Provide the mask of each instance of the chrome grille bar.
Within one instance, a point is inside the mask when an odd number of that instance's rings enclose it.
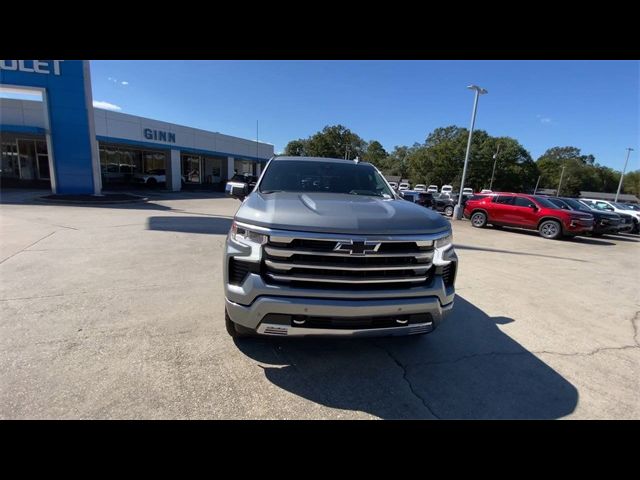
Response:
[[[363,279],[359,278],[345,278],[331,277],[320,275],[305,275],[301,274],[291,275],[280,275],[272,273],[267,273],[268,276],[273,279],[279,281],[289,281],[310,282],[329,283],[352,284],[374,284],[397,283],[422,282],[426,281],[428,277],[426,276],[398,277],[372,277]]]
[[[376,265],[372,266],[366,265],[357,265],[349,266],[350,265],[323,264],[282,263],[267,259],[265,262],[266,266],[274,269],[287,271],[296,268],[326,270],[349,271],[390,271],[413,270],[428,270],[431,266],[431,264],[383,265]]]
[[[284,248],[269,246],[265,246],[266,255],[280,257],[290,257],[294,255],[304,255],[327,256],[349,258],[352,257],[348,254],[332,251],[312,250],[308,250]],[[410,253],[404,252],[383,253],[367,254],[366,258],[402,258],[411,257],[419,260],[422,259],[431,259],[433,255],[432,251]],[[363,258],[354,256],[356,258]]]

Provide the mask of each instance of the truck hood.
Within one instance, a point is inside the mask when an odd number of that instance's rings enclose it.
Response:
[[[237,212],[235,219],[241,222],[274,229],[329,233],[362,234],[368,235],[415,234],[430,234],[444,232],[450,229],[449,222],[436,212],[405,200],[389,199],[378,197],[312,192],[278,192],[266,194],[255,191],[246,198]]]

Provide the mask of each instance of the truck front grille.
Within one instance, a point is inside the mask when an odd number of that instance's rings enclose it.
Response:
[[[431,282],[435,270],[432,265],[433,253],[432,241],[373,241],[367,252],[359,254],[356,248],[350,254],[348,245],[346,251],[336,250],[339,240],[287,238],[277,237],[277,241],[272,239],[264,248],[263,273],[268,283],[284,283],[294,287],[343,289],[400,288],[409,288],[417,285]]]

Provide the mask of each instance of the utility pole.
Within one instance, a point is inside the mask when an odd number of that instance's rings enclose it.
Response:
[[[629,160],[630,152],[634,150],[634,149],[629,147],[629,148],[625,149],[627,150],[627,154],[623,170],[620,179],[616,195],[614,201],[617,202],[618,201],[618,197],[622,186],[624,176],[626,171],[628,160]]]
[[[565,166],[562,167],[561,175],[557,191],[556,196],[559,197],[561,187],[563,178],[563,175],[565,170]]]
[[[492,174],[490,183],[489,190],[492,190],[492,183],[493,183],[496,166],[498,153],[499,153],[500,145],[498,142],[496,153],[493,156],[494,161],[493,166]]]
[[[537,191],[538,187],[541,177],[541,174],[538,178],[534,191],[533,195],[534,194],[535,195]]]

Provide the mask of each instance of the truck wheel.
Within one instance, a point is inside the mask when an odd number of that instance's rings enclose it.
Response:
[[[241,338],[249,336],[255,333],[253,330],[237,324],[232,321],[228,315],[228,314],[225,308],[225,324],[227,332],[232,338]]]
[[[559,222],[554,220],[547,220],[542,222],[539,226],[539,233],[543,238],[550,239],[559,239],[562,235],[562,228]]]
[[[482,228],[486,226],[487,222],[487,217],[485,213],[481,212],[476,212],[472,214],[471,219],[472,226],[476,227],[477,228]]]
[[[450,217],[453,216],[454,210],[455,209],[451,206],[446,206],[444,210],[445,215]]]

